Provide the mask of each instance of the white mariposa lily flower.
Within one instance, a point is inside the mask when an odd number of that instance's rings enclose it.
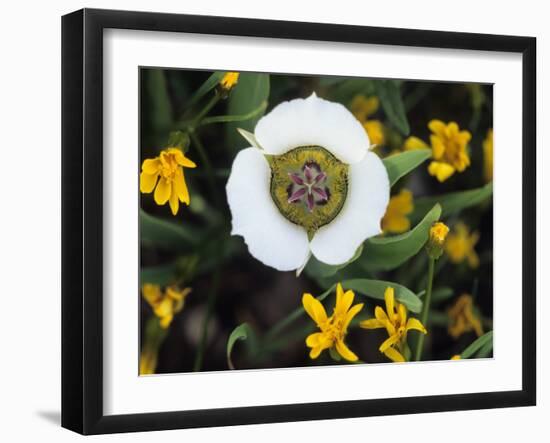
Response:
[[[344,264],[351,259],[360,245],[368,238],[381,233],[381,224],[389,199],[390,189],[387,171],[378,156],[369,150],[369,138],[359,121],[341,104],[327,101],[312,94],[309,98],[292,100],[278,105],[257,123],[254,134],[246,137],[255,146],[240,151],[234,161],[226,189],[228,201],[232,216],[232,235],[242,235],[252,256],[267,265],[281,271],[302,270],[312,254],[320,261],[330,265]]]

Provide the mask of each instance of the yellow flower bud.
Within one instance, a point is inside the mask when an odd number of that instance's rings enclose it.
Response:
[[[429,234],[429,238],[426,247],[429,256],[433,259],[438,259],[442,255],[443,251],[443,246],[449,230],[448,226],[441,222],[437,222],[432,225]]]
[[[226,92],[230,91],[238,82],[239,76],[240,74],[237,72],[227,72],[222,78],[219,83],[221,89]]]

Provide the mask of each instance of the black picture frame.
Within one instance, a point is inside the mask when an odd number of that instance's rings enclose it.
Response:
[[[536,405],[536,63],[536,38],[447,32],[234,18],[88,9],[83,9],[64,16],[62,20],[62,426],[83,434],[92,434],[279,422],[523,406]],[[103,415],[103,199],[103,31],[108,28],[309,40],[508,52],[522,54],[523,74],[522,123],[523,187],[522,352],[522,389],[514,391],[295,404],[119,415]]]

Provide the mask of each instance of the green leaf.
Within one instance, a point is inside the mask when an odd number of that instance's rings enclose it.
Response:
[[[243,323],[235,328],[231,333],[228,339],[226,347],[226,352],[228,367],[231,369],[235,369],[231,357],[232,352],[236,342],[239,340],[250,340],[249,346],[254,346],[254,343],[256,340],[255,334],[251,327],[248,323]]]
[[[339,265],[329,265],[318,260],[313,256],[310,258],[304,271],[305,271],[307,275],[313,278],[324,278],[331,277],[339,271],[355,261],[361,256],[363,249],[363,244],[357,250],[353,257],[347,262],[343,264]]]
[[[416,294],[404,286],[391,282],[378,280],[360,279],[352,279],[350,280],[346,280],[341,283],[344,289],[345,290],[350,289],[362,295],[380,300],[384,300],[384,294],[387,287],[394,287],[395,298],[402,303],[411,311],[418,314],[422,308],[422,302]]]
[[[479,204],[491,197],[493,190],[492,182],[480,188],[470,190],[445,194],[437,196],[427,197],[415,199],[414,204],[414,211],[411,215],[410,218],[413,223],[422,217],[427,209],[438,203],[442,206],[442,217],[447,217],[457,213],[465,209]]]
[[[227,111],[228,115],[241,115],[249,113],[261,106],[263,102],[267,102],[269,98],[270,88],[270,80],[268,74],[241,73],[237,84],[229,96]],[[227,142],[230,147],[235,150],[245,147],[245,143],[241,136],[237,133],[237,128],[241,128],[251,132],[253,132],[258,119],[263,115],[264,110],[252,118],[244,122],[231,122],[226,125],[227,137]]]
[[[331,78],[333,84],[326,84],[327,87],[331,87],[331,90],[327,91],[329,98],[340,103],[350,103],[356,95],[362,95],[369,96],[375,94],[375,89],[372,80],[360,78],[340,78],[339,80]],[[321,83],[327,83],[326,81]]]
[[[408,122],[404,105],[402,101],[398,83],[394,80],[379,80],[374,82],[376,88],[376,92],[378,96],[383,109],[389,121],[405,136],[410,133],[409,123]]]
[[[484,351],[487,355],[492,349],[493,337],[493,331],[489,331],[483,335],[478,338],[467,347],[460,355],[462,359],[466,359],[474,357],[474,355],[480,351],[485,347]]]
[[[144,267],[140,269],[140,283],[142,284],[146,283],[157,284],[163,286],[167,285],[173,281],[176,267],[173,263],[169,265],[165,265],[150,267]]]
[[[165,72],[161,69],[145,69],[142,73],[142,81],[143,99],[142,108],[144,112],[143,120],[144,124],[144,133],[152,133],[153,139],[147,142],[155,144],[159,143],[159,145],[165,141],[165,134],[172,128],[173,120],[173,114],[172,105],[168,96],[167,83],[165,76]]]
[[[210,91],[215,88],[224,75],[226,71],[217,71],[212,73],[204,83],[197,90],[186,105],[188,109],[189,108],[194,105],[205,95]]]
[[[142,243],[150,243],[158,247],[169,250],[186,251],[197,245],[201,239],[200,233],[197,229],[167,221],[153,216],[140,209],[139,218],[140,216],[140,239]]]
[[[411,230],[407,232],[396,236],[378,237],[372,237],[365,242],[364,252],[358,260],[364,268],[371,271],[380,270],[390,270],[396,268],[415,255],[422,249],[428,238],[430,229],[433,223],[439,219],[441,214],[441,208],[437,203],[425,216],[423,220],[419,223]]]
[[[390,186],[392,186],[402,177],[420,165],[432,155],[432,151],[428,149],[418,149],[409,151],[399,154],[393,155],[384,159],[383,162],[387,170],[390,182]]]
[[[433,290],[431,298],[431,302],[433,303],[437,303],[442,302],[449,299],[450,298],[454,295],[454,291],[452,288],[446,287],[441,287]]]

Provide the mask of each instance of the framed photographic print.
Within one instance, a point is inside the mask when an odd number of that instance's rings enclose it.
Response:
[[[62,426],[81,433],[90,434],[534,405],[536,400],[535,291],[536,224],[535,133],[535,38],[230,18],[84,9],[62,17],[63,186]]]

